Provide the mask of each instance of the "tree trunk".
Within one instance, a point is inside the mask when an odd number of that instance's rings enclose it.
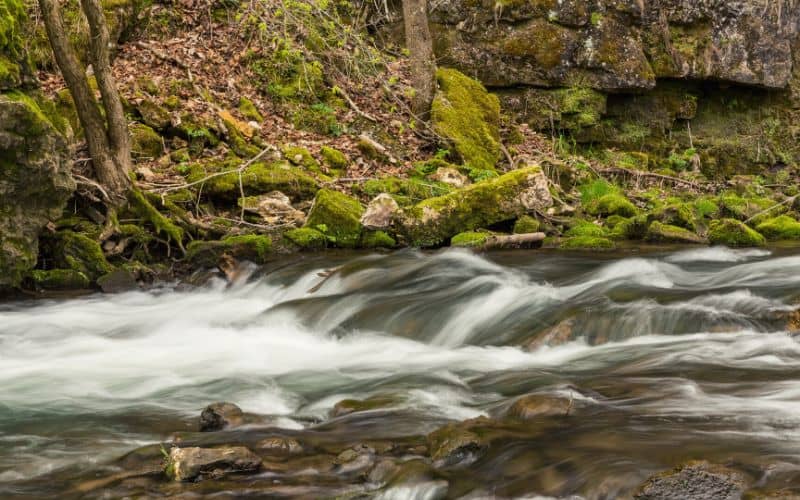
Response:
[[[131,167],[131,142],[127,122],[116,82],[112,72],[110,61],[110,37],[105,16],[101,6],[98,0],[80,0],[90,29],[90,56],[106,114],[109,141],[118,167],[117,172],[126,177],[122,184],[128,184],[127,175]]]
[[[412,110],[418,118],[428,121],[436,87],[435,75],[436,69],[432,38],[428,22],[427,7],[427,0],[402,0],[406,43],[410,56],[412,85],[415,91],[412,101]]]
[[[78,116],[83,128],[96,176],[115,203],[123,203],[131,181],[127,175],[130,164],[130,152],[129,139],[120,139],[120,131],[118,127],[113,134],[114,142],[104,119],[98,108],[97,102],[87,80],[85,69],[78,59],[67,37],[57,0],[38,0],[46,30],[57,63],[73,98]],[[113,83],[113,78],[109,79],[111,66],[100,58],[99,68],[95,65],[95,73],[99,86],[107,88],[102,92],[107,116],[119,125],[119,114],[114,114],[115,99],[122,117],[125,137],[127,133],[127,126],[118,93],[109,93],[107,87]],[[107,39],[108,33],[103,16],[100,26],[90,20],[92,31],[93,59],[95,55],[94,45],[102,44],[102,35],[96,39],[97,29],[105,30]],[[106,58],[108,53],[106,40],[105,47]],[[99,54],[104,51],[100,47]],[[128,143],[127,150],[123,148]]]

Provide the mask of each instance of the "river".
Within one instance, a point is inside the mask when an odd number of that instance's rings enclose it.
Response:
[[[311,256],[244,270],[234,284],[218,278],[203,286],[169,285],[121,294],[0,303],[0,497],[155,496],[243,489],[263,495],[304,498],[361,494],[386,498],[615,498],[628,496],[647,476],[693,458],[737,465],[763,487],[800,487],[800,340],[788,319],[800,300],[800,254],[795,250],[741,250],[701,248],[594,255],[534,252],[478,254],[449,250],[433,253],[404,251],[392,254]],[[131,450],[176,439],[250,442],[249,436],[283,435],[314,444],[303,463],[321,463],[355,443],[424,443],[426,434],[450,422],[502,415],[517,398],[531,393],[569,400],[569,415],[542,418],[496,429],[489,445],[467,461],[443,465],[425,478],[386,486],[366,472],[354,476],[319,465],[311,475],[291,466],[215,485],[175,484],[152,474],[91,487],[86,482],[124,471],[126,462],[118,459]],[[201,408],[217,400],[235,403],[256,420],[241,429],[200,435],[195,432]],[[380,401],[375,408],[331,418],[331,409],[343,399]]]

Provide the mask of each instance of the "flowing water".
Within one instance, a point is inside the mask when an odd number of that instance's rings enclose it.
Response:
[[[311,257],[249,270],[233,285],[217,279],[202,287],[166,286],[141,292],[0,304],[0,497],[153,496],[243,488],[241,494],[313,498],[360,492],[385,498],[498,497],[614,498],[628,496],[648,475],[694,458],[735,465],[749,473],[758,487],[800,487],[800,343],[794,311],[800,298],[800,255],[795,251],[708,248],[657,253],[590,256],[540,252],[499,253],[482,256],[459,251]],[[419,445],[423,463],[426,434],[450,422],[478,418],[490,429],[514,400],[529,393],[569,399],[569,414],[494,427],[488,447],[469,461],[440,465],[428,479],[389,486],[321,464],[355,442]],[[156,475],[92,485],[91,481],[123,471],[131,458],[118,458],[137,448],[174,439],[246,443],[274,434],[314,443],[316,459],[299,470],[264,472],[237,482],[176,485]],[[195,434],[200,409],[213,401],[230,401],[258,417],[240,430]],[[331,410],[339,400],[372,398],[381,408],[331,418]]]

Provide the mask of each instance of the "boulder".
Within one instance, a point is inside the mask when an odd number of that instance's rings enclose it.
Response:
[[[687,229],[681,227],[665,224],[654,220],[649,227],[645,239],[650,242],[667,243],[677,243],[700,244],[707,243],[706,239]]]
[[[440,135],[452,143],[454,150],[469,167],[481,170],[493,170],[501,154],[499,138],[500,114],[500,105],[497,97],[488,93],[482,84],[453,69],[441,68],[437,73],[439,88],[432,105],[431,120],[434,130]]]
[[[199,424],[200,432],[217,431],[230,426],[240,425],[244,417],[243,411],[235,404],[224,402],[219,402],[208,405],[201,413]]]
[[[412,245],[426,247],[442,245],[455,235],[467,231],[471,231],[505,221],[510,221],[535,210],[544,210],[553,204],[546,177],[537,165],[510,172],[495,179],[481,182],[442,196],[427,199],[407,209],[401,217],[402,231]]]
[[[176,481],[189,481],[213,477],[220,477],[229,473],[250,473],[257,472],[261,466],[261,459],[246,447],[236,446],[231,447],[209,448],[192,447],[171,449],[165,471],[168,477]]]
[[[709,239],[712,244],[724,245],[734,247],[756,247],[765,245],[766,241],[763,236],[743,223],[733,219],[723,219],[712,221],[710,225]]]
[[[344,248],[354,248],[360,240],[362,226],[360,220],[365,210],[359,201],[340,192],[328,189],[321,189],[317,194],[307,218],[305,227],[317,230],[324,234],[332,245]]]
[[[508,417],[521,420],[531,420],[540,417],[551,417],[555,416],[560,417],[568,416],[572,408],[572,402],[564,398],[540,394],[530,394],[519,398],[509,407],[507,414]]]
[[[705,461],[694,461],[680,466],[670,471],[653,476],[640,486],[634,495],[637,500],[737,500],[741,498],[750,481],[743,473],[723,466],[709,463]]]
[[[472,459],[481,453],[486,447],[479,435],[469,429],[469,421],[465,422],[449,424],[428,434],[427,441],[431,458],[446,465],[452,465]]]
[[[291,203],[291,199],[283,193],[279,191],[274,191],[262,195],[244,198],[239,200],[239,205],[243,207],[245,211],[258,214],[263,218],[265,222],[271,225],[276,225],[289,224],[299,226],[305,222],[305,214],[301,211],[294,208]]]
[[[399,206],[392,196],[385,193],[381,193],[370,202],[361,218],[361,224],[367,229],[380,230],[389,228],[393,225],[396,214],[400,211]]]
[[[0,288],[17,287],[24,275],[36,265],[38,251],[39,232],[51,221],[59,218],[65,205],[76,187],[70,173],[71,163],[71,131],[67,122],[53,115],[51,105],[43,100],[16,91],[0,94]]]

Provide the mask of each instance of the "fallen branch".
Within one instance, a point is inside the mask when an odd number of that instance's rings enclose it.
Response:
[[[546,237],[545,233],[541,232],[533,233],[506,235],[492,235],[480,248],[483,250],[508,249],[533,248],[543,241]]]
[[[743,222],[746,224],[752,221],[760,216],[768,213],[782,206],[792,203],[800,197],[800,195],[796,195],[789,198],[779,203],[757,213]]]
[[[655,178],[663,180],[667,180],[676,184],[683,184],[699,190],[704,190],[703,186],[691,181],[690,181],[676,177],[655,173],[629,169],[621,167],[610,167],[599,171],[600,174],[607,173],[621,173],[637,177],[644,177]]]
[[[380,121],[376,118],[361,110],[358,106],[350,97],[341,87],[335,86],[334,89],[334,93],[338,94],[343,97],[350,107],[360,116],[370,121],[378,123],[376,122]]]

